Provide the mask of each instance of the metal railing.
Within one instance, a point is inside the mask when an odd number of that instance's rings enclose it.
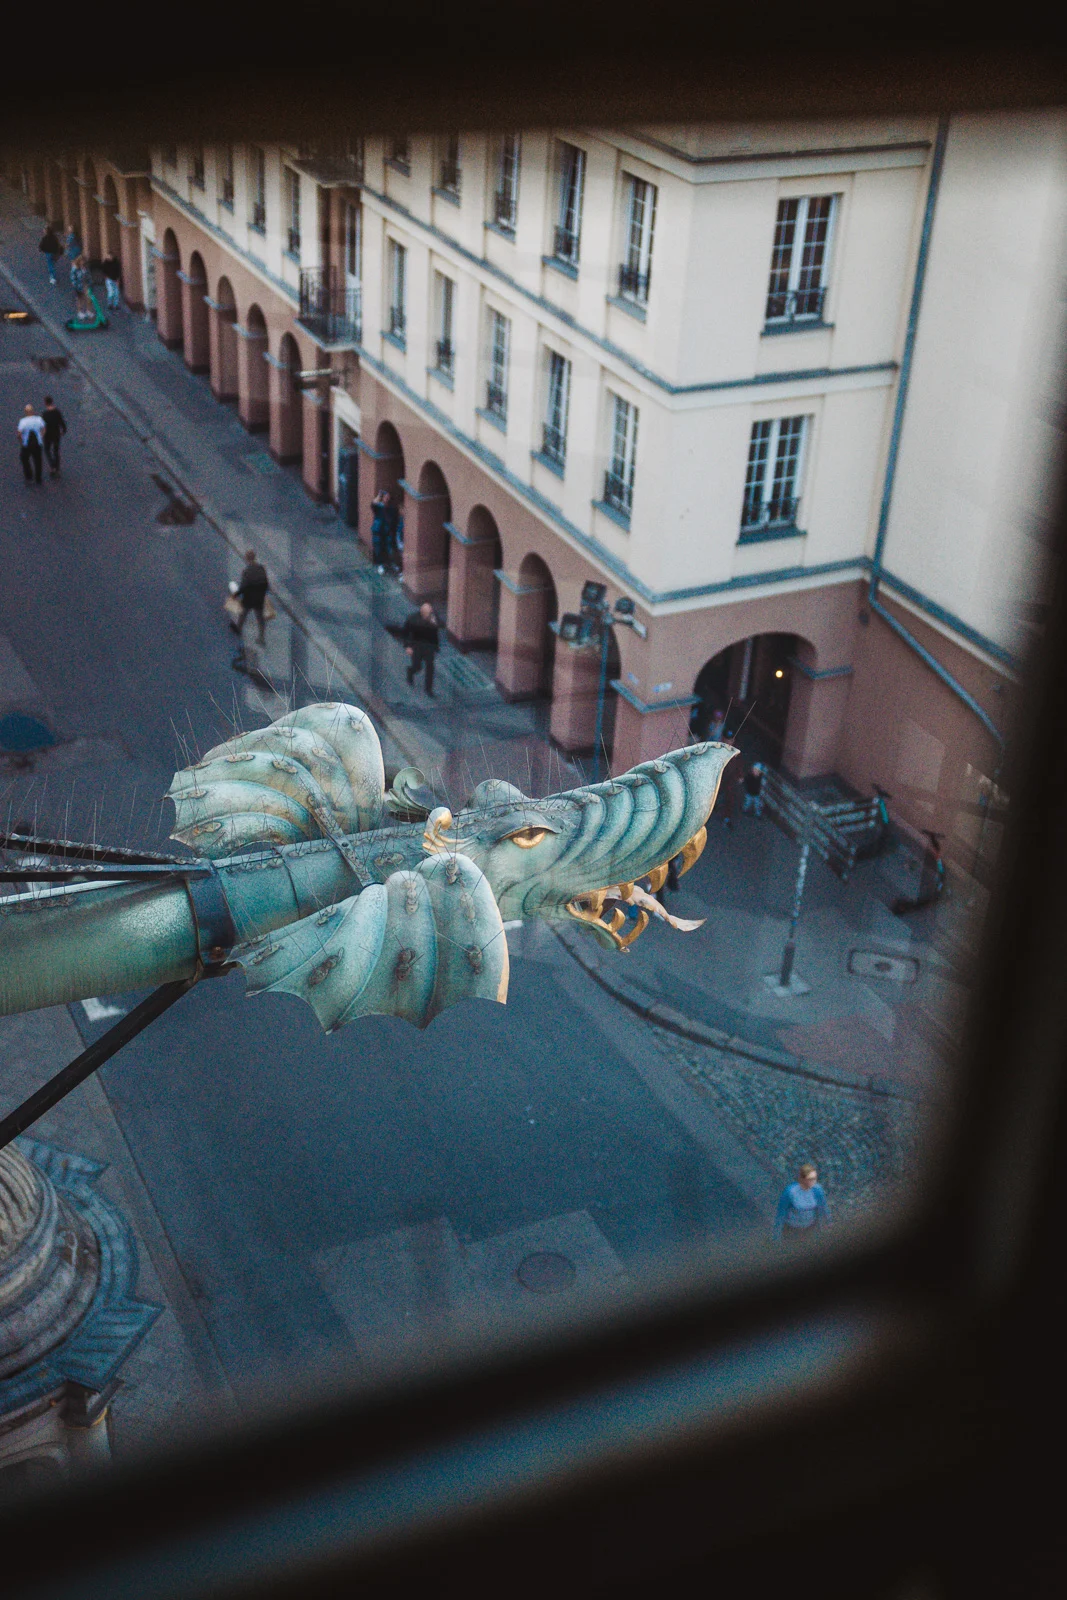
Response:
[[[205,171],[204,164],[202,159],[194,159],[192,169],[189,175],[189,180],[192,185],[197,188],[203,190],[205,186]]]
[[[805,319],[820,320],[822,315],[826,292],[824,287],[768,293],[765,315],[765,322],[789,322]]]
[[[560,466],[565,464],[566,439],[563,431],[548,423],[544,423],[542,431],[542,455]]]
[[[650,271],[642,271],[633,265],[623,264],[619,266],[619,296],[643,302],[648,300],[650,280]]]
[[[439,189],[447,193],[459,197],[461,179],[459,162],[443,161],[440,163],[438,185]]]
[[[301,246],[301,234],[299,230],[293,228],[289,228],[287,234],[287,245],[288,253],[293,256],[299,257]]]
[[[765,527],[784,526],[795,526],[799,503],[799,498],[794,496],[780,496],[766,501],[759,499],[747,499],[743,506],[741,524],[742,532]]]
[[[494,220],[498,226],[510,232],[514,232],[517,220],[517,203],[515,194],[507,190],[495,191],[494,198]]]
[[[402,307],[394,305],[389,308],[389,332],[396,338],[403,340],[406,336],[406,314]]]
[[[449,376],[453,376],[454,366],[454,348],[450,340],[441,339],[436,341],[436,370]]]
[[[234,204],[234,184],[232,179],[224,178],[221,185],[221,191],[220,200],[222,204],[232,209]]]
[[[579,258],[579,234],[571,229],[562,228],[557,226],[554,231],[554,242],[553,253],[555,258],[573,266],[577,266]]]
[[[609,470],[605,472],[603,499],[606,504],[628,515],[632,510],[632,483]]]
[[[303,173],[318,183],[330,186],[338,184],[356,186],[362,185],[364,174],[364,162],[361,144],[355,149],[332,149],[326,146],[312,145],[301,146],[295,163]]]
[[[506,417],[507,396],[504,388],[491,382],[487,384],[485,409],[489,413],[502,419]]]
[[[361,289],[357,286],[348,286],[334,265],[301,270],[300,276],[300,308],[297,320],[320,345],[355,345],[361,341]]]
[[[252,206],[249,226],[259,232],[265,232],[266,224],[266,207],[264,202],[256,201]]]

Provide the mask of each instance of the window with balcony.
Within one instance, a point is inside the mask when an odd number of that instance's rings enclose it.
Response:
[[[460,141],[458,135],[449,135],[441,143],[438,160],[436,185],[438,192],[458,202],[460,195],[461,174],[460,155]]]
[[[800,416],[755,422],[751,433],[742,512],[740,540],[745,542],[795,533],[799,506],[799,488],[807,418]]]
[[[657,197],[656,185],[626,174],[625,179],[627,195],[626,229],[624,261],[620,264],[618,290],[619,296],[642,306],[646,304],[649,295],[652,249]]]
[[[565,465],[571,374],[571,361],[552,350],[549,354],[548,384],[546,410],[542,430],[542,456],[548,461],[562,469]]]
[[[347,202],[344,209],[344,256],[346,276],[351,286],[361,284],[362,270],[362,208],[358,203]]]
[[[266,163],[264,150],[260,147],[253,147],[250,156],[250,209],[249,224],[252,229],[260,233],[266,233]]]
[[[498,153],[495,189],[493,199],[493,220],[498,227],[513,235],[517,224],[517,211],[520,158],[520,138],[518,134],[507,134],[501,139]]]
[[[232,145],[224,145],[221,150],[219,158],[220,164],[220,187],[219,198],[222,205],[232,210],[234,205],[235,184],[234,179],[234,150]]]
[[[450,379],[454,376],[454,344],[453,340],[454,318],[455,281],[443,274],[435,273],[435,292],[437,311],[436,323],[437,329],[434,370],[440,375]]]
[[[163,147],[163,161],[165,166],[173,169],[178,167],[178,147],[174,144]]]
[[[388,257],[390,298],[388,314],[388,333],[395,340],[403,343],[406,338],[406,248],[392,239],[389,243]]]
[[[205,186],[205,163],[203,147],[197,147],[192,153],[189,179],[191,186],[203,190]]]
[[[585,150],[562,141],[558,147],[558,198],[557,221],[554,231],[552,255],[554,259],[576,269],[579,263],[581,222],[584,185]]]
[[[284,188],[286,211],[286,254],[299,260],[301,247],[301,209],[300,176],[292,167],[284,167]]]
[[[821,322],[823,315],[836,196],[831,195],[780,200],[778,208],[764,321],[769,329],[780,330],[791,326]]]
[[[608,468],[605,473],[603,500],[606,505],[628,518],[632,512],[638,418],[638,408],[618,395],[613,395],[612,428]]]
[[[508,372],[510,333],[510,320],[492,309],[489,313],[489,349],[485,412],[502,423],[506,421]]]
[[[389,145],[389,153],[386,159],[387,164],[406,175],[410,175],[411,157],[410,136],[404,135],[393,138]]]

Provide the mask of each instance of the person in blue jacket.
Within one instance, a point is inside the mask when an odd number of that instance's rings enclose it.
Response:
[[[824,1190],[817,1180],[817,1169],[809,1162],[799,1167],[797,1181],[786,1186],[779,1200],[774,1223],[774,1234],[787,1245],[812,1240],[823,1227],[829,1225],[831,1219]]]

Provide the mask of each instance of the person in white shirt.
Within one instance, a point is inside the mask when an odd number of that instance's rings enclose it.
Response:
[[[20,455],[26,485],[41,484],[42,478],[43,444],[45,432],[45,422],[31,402],[24,405],[24,414],[16,426],[20,444]]]

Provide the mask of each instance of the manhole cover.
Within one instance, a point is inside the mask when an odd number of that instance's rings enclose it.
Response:
[[[0,311],[0,320],[5,324],[17,326],[36,323],[38,319],[34,314],[25,308],[9,307],[2,307]]]
[[[538,1251],[527,1255],[520,1263],[515,1272],[516,1279],[529,1291],[545,1294],[559,1292],[571,1286],[576,1279],[576,1270],[573,1262],[561,1253],[549,1251]]]
[[[0,717],[0,751],[16,754],[28,753],[51,747],[57,742],[54,733],[41,719],[25,713],[13,712]]]
[[[853,949],[848,957],[848,971],[853,975],[902,983],[911,983],[917,980],[919,973],[919,962],[916,958],[891,955],[877,951]]]

